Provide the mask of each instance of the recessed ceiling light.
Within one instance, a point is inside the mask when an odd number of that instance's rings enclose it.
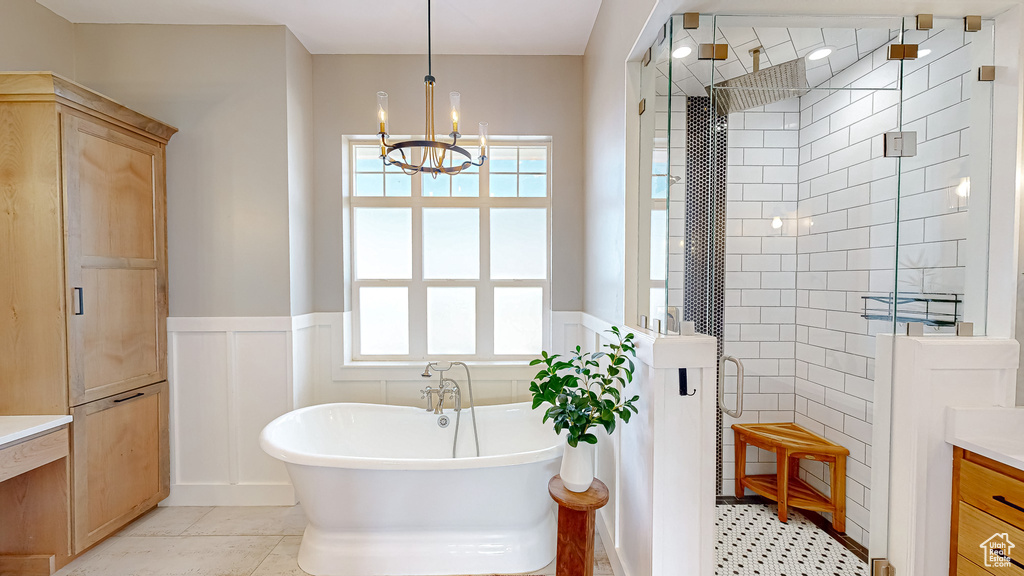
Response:
[[[682,46],[673,51],[672,56],[677,59],[685,57],[692,53],[692,49],[688,46]]]
[[[918,51],[918,58],[922,58],[928,55],[932,52],[931,49],[922,49]]]
[[[807,56],[807,59],[813,61],[819,60],[827,57],[833,52],[832,48],[824,47],[825,48],[820,48],[813,51]]]

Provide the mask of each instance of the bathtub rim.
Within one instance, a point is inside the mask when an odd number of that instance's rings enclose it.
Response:
[[[283,421],[306,412],[327,409],[334,406],[355,407],[361,406],[400,412],[423,411],[414,407],[366,403],[339,402],[313,405],[290,411],[276,418],[265,426],[260,433],[259,443],[265,453],[287,464],[344,469],[383,470],[445,470],[470,469],[522,465],[556,459],[562,455],[564,448],[564,434],[559,436],[556,444],[537,450],[489,456],[450,458],[383,458],[314,454],[289,449],[274,442],[270,437],[273,429],[282,425]],[[520,407],[532,412],[530,401],[476,407],[483,412],[489,408],[510,407]]]

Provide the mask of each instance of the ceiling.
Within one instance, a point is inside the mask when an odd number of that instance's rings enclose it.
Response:
[[[420,0],[234,0],[36,0],[41,4],[72,23],[286,25],[312,54],[426,54],[426,1]],[[583,55],[602,0],[434,0],[432,5],[433,47],[435,53],[530,55]]]
[[[770,28],[737,26],[717,28],[717,42],[729,43],[729,58],[715,63],[714,78],[716,82],[737,77],[753,71],[753,59],[749,50],[759,46],[763,47],[760,66],[765,68],[808,55],[816,49],[827,46],[834,50],[827,58],[807,62],[807,80],[811,87],[818,86],[888,42],[898,31],[876,28],[851,29],[821,28]],[[697,41],[685,30],[677,30],[671,50],[684,46],[690,46],[693,52],[682,58],[668,58],[672,63],[673,94],[685,94],[689,96],[707,96],[705,88],[712,80],[710,61],[698,61],[696,51]],[[658,67],[663,76],[668,65]],[[659,94],[664,93],[660,87]]]

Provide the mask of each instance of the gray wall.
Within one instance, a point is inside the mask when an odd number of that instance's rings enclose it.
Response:
[[[410,133],[422,127],[424,56],[311,56],[283,26],[73,25],[30,0],[0,0],[0,68],[10,70],[51,69],[180,129],[168,146],[168,220],[171,317],[279,316],[344,310],[342,175],[342,134],[371,134],[375,91],[383,89],[391,93],[393,126],[407,126]],[[439,92],[458,89],[463,95],[465,126],[488,120],[492,135],[551,135],[553,144],[553,266],[552,307],[556,310],[583,309],[584,261],[584,152],[583,57],[571,56],[436,56],[433,64]],[[621,279],[621,246],[617,258],[602,258],[599,269]],[[603,208],[617,220],[621,237],[621,202]],[[613,284],[611,298],[621,301],[621,281]],[[598,225],[595,235],[608,241]]]
[[[491,137],[506,135],[551,135],[553,144],[553,214],[554,218],[552,304],[554,310],[580,310],[582,305],[583,175],[582,57],[575,56],[434,56],[433,73],[437,79],[436,100],[441,108],[447,105],[447,93],[454,90],[462,93],[463,117],[467,133],[475,133],[477,122],[488,121]],[[342,293],[345,273],[343,262],[343,135],[375,134],[375,93],[381,89],[389,93],[392,132],[419,133],[423,127],[425,56],[345,55],[315,55],[314,60],[315,167],[316,197],[316,310],[325,312],[346,310],[350,305]]]
[[[74,26],[70,23],[32,0],[0,0],[0,71],[52,71],[68,78],[75,78]]]
[[[313,128],[313,58],[305,48],[291,32],[286,30],[287,86],[289,242],[291,283],[290,290],[292,316],[314,312],[314,243]]]
[[[168,145],[168,215],[170,316],[281,316],[290,314],[288,132],[287,128],[285,27],[219,26],[76,25],[77,81],[180,129]]]
[[[585,157],[584,186],[586,191],[585,212],[584,254],[585,264],[583,310],[605,321],[616,323],[622,322],[624,315],[625,263],[625,189],[626,129],[625,114],[634,108],[625,101],[625,61],[655,2],[651,0],[604,0],[602,4],[583,59],[583,94]]]

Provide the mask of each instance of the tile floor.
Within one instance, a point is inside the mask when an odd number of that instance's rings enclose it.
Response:
[[[306,521],[300,506],[290,507],[164,507],[153,510],[83,555],[58,572],[57,576],[305,576],[297,563],[298,548]],[[594,576],[613,576],[610,563],[598,536]],[[555,574],[554,563],[532,574],[550,576]]]
[[[866,576],[868,565],[851,551],[796,510],[791,510],[788,522],[783,524],[777,520],[777,509],[776,505],[749,504],[717,505],[716,523],[716,576],[748,575],[771,576]]]

